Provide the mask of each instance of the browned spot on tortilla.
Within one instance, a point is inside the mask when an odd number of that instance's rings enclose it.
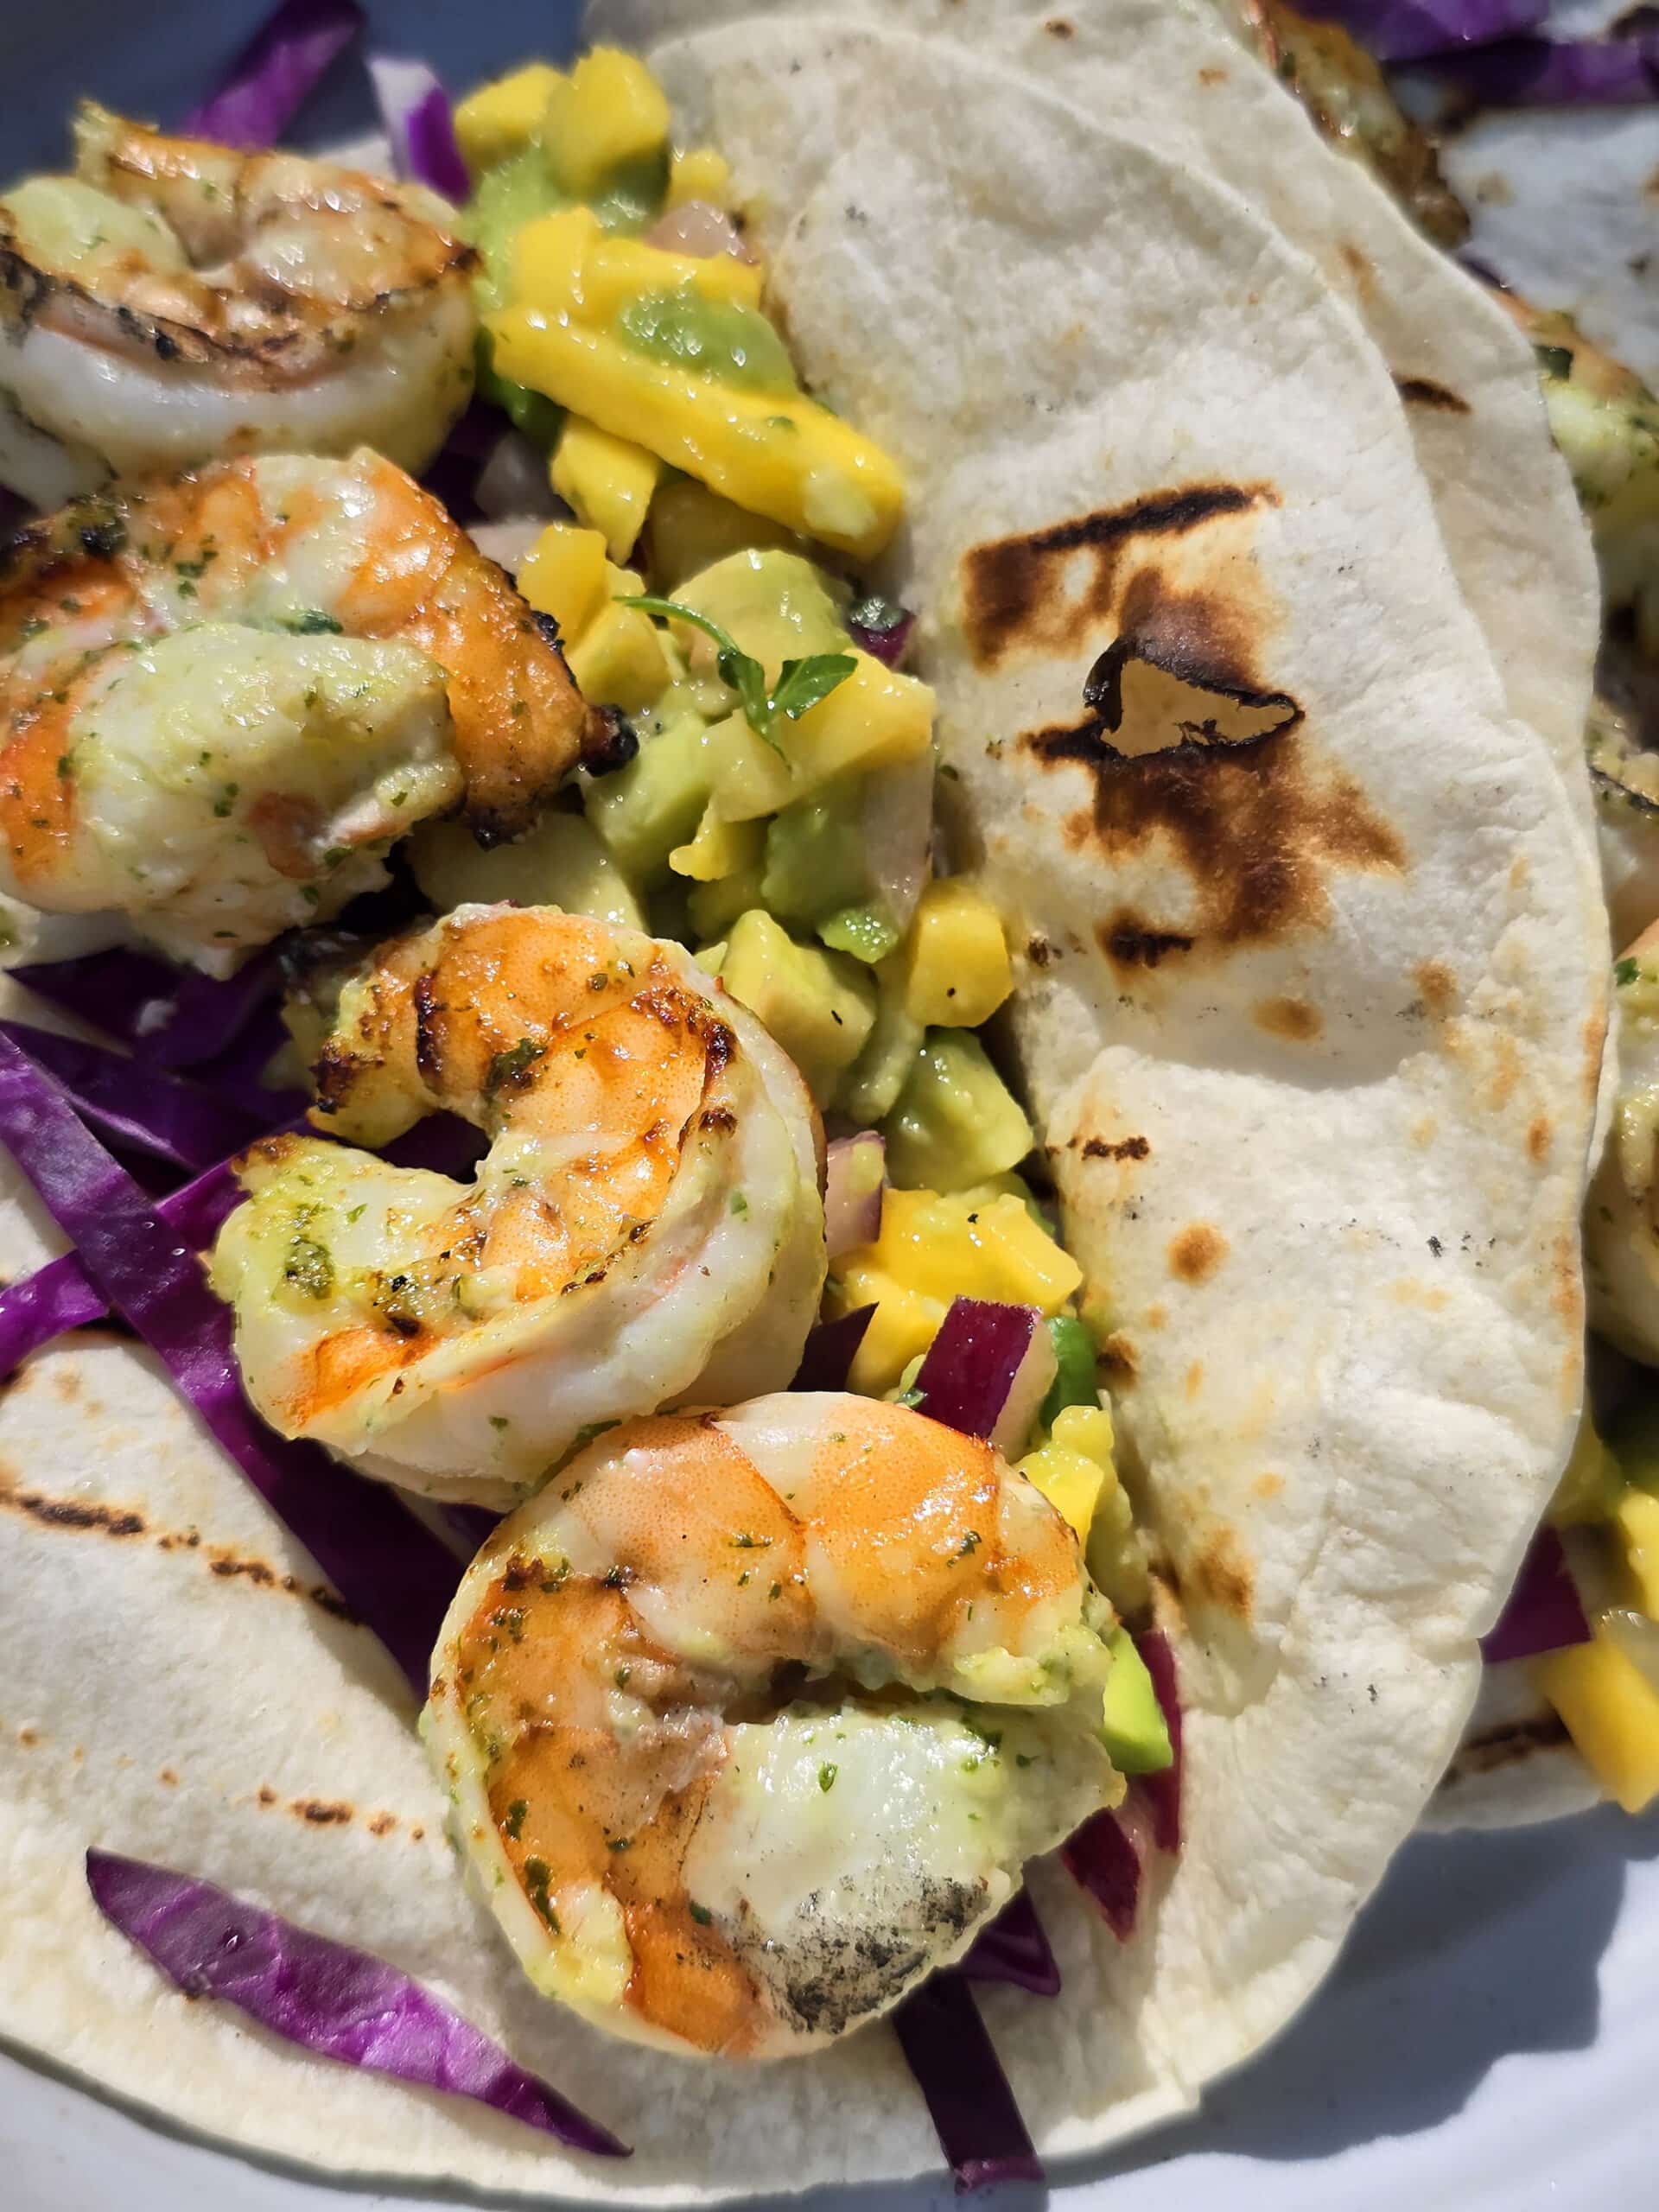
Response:
[[[1185,1381],[1185,1395],[1190,1400],[1196,1398],[1203,1386],[1204,1369],[1202,1362],[1195,1361],[1189,1366]]]
[[[1430,959],[1420,963],[1412,972],[1423,1007],[1431,1016],[1438,1020],[1445,1017],[1456,1000],[1458,988],[1455,976],[1446,963]]]
[[[1314,1040],[1323,1033],[1323,1020],[1318,1010],[1305,1000],[1288,997],[1274,997],[1258,1002],[1254,1010],[1254,1020],[1262,1029],[1291,1041],[1304,1042]]]
[[[1605,1050],[1607,1029],[1607,1018],[1605,1011],[1598,1011],[1586,1018],[1583,1032],[1583,1042],[1586,1060],[1587,1088],[1590,1100],[1593,1103],[1599,1093],[1601,1065]]]
[[[1512,861],[1509,873],[1509,884],[1511,890],[1517,892],[1522,889],[1529,878],[1530,871],[1530,858],[1524,851],[1516,854]]]
[[[1143,1160],[1150,1155],[1149,1141],[1142,1135],[1133,1135],[1120,1140],[1109,1141],[1101,1138],[1089,1138],[1081,1147],[1084,1160]]]
[[[41,1740],[38,1732],[32,1726],[25,1725],[19,1727],[16,1732],[19,1744],[26,1747],[35,1747]]]
[[[1112,1379],[1121,1384],[1133,1382],[1138,1372],[1138,1358],[1135,1344],[1122,1332],[1114,1332],[1100,1348],[1098,1363]]]
[[[1493,1056],[1496,1062],[1492,1073],[1489,1094],[1490,1103],[1495,1109],[1501,1110],[1508,1105],[1521,1081],[1522,1064],[1518,1047],[1513,1037],[1507,1032],[1500,1032],[1494,1041]]]
[[[1071,39],[1074,35],[1074,26],[1067,18],[1055,17],[1047,20],[1044,26],[1045,30],[1051,35],[1059,39]]]
[[[1214,1273],[1230,1249],[1227,1240],[1211,1224],[1196,1221],[1178,1233],[1166,1248],[1170,1270],[1176,1277],[1194,1286],[1204,1281]]]
[[[390,1834],[398,1824],[397,1816],[389,1812],[383,1811],[373,1815],[367,1823],[368,1832],[378,1837]]]
[[[1400,397],[1405,404],[1441,412],[1466,415],[1471,411],[1468,402],[1447,386],[1425,378],[1396,376],[1394,380]]]
[[[1192,936],[1178,931],[1154,930],[1144,926],[1132,916],[1122,912],[1100,925],[1096,933],[1103,949],[1116,964],[1125,968],[1144,967],[1154,969],[1168,953],[1191,950],[1195,941]]]
[[[51,1380],[54,1394],[62,1403],[73,1402],[80,1394],[82,1377],[73,1367],[60,1366],[54,1370]]]
[[[1032,936],[1027,946],[1027,957],[1033,965],[1039,969],[1046,968],[1055,956],[1055,949],[1049,941],[1039,936]]]
[[[1547,1157],[1551,1146],[1553,1132],[1548,1117],[1540,1113],[1530,1124],[1527,1135],[1527,1146],[1529,1155],[1535,1163],[1541,1164]]]
[[[1424,1115],[1410,1124],[1409,1134],[1412,1143],[1420,1148],[1425,1148],[1433,1143],[1437,1132],[1437,1122],[1433,1115]]]
[[[1160,1304],[1155,1303],[1146,1310],[1144,1319],[1146,1327],[1155,1331],[1160,1330],[1166,1325],[1168,1318],[1167,1309]]]
[[[1199,1598],[1246,1622],[1250,1617],[1253,1601],[1253,1573],[1231,1530],[1222,1527],[1205,1541],[1185,1578],[1187,1599]]]
[[[1275,1472],[1265,1472],[1257,1478],[1252,1486],[1254,1494],[1258,1499],[1266,1502],[1279,1495],[1284,1488],[1284,1478]]]
[[[1396,1304],[1417,1307],[1432,1312],[1442,1311],[1449,1303],[1449,1294],[1444,1287],[1423,1283],[1413,1278],[1405,1278],[1395,1281],[1390,1287],[1390,1295]]]
[[[179,1779],[176,1771],[169,1768],[164,1768],[159,1771],[158,1778],[162,1783],[169,1786],[176,1786]]]
[[[413,1842],[418,1843],[424,1840],[425,1834],[424,1827],[418,1825],[414,1825],[410,1831],[410,1840]]]
[[[4,1491],[0,1492],[0,1499],[47,1526],[80,1530],[98,1530],[113,1536],[123,1538],[143,1533],[145,1522],[137,1511],[70,1499],[54,1499],[36,1491]]]
[[[1207,66],[1200,68],[1198,73],[1199,83],[1208,87],[1228,80],[1229,72],[1224,68],[1213,66]]]
[[[1558,1317],[1576,1335],[1584,1325],[1584,1298],[1581,1269],[1581,1248],[1576,1233],[1560,1233],[1555,1239],[1552,1256],[1552,1306]]]
[[[1553,1712],[1535,1719],[1503,1724],[1465,1739],[1441,1785],[1448,1789],[1467,1775],[1489,1773],[1524,1761],[1536,1753],[1560,1747],[1568,1740],[1567,1730]]]
[[[262,1785],[257,1793],[257,1802],[263,1807],[268,1808],[277,1803],[277,1793],[268,1785]]]
[[[1375,276],[1374,264],[1369,257],[1350,242],[1344,241],[1340,247],[1340,252],[1357,295],[1362,300],[1370,301],[1375,288]]]
[[[965,632],[976,664],[988,669],[1020,651],[1077,649],[1102,626],[1123,626],[1115,617],[1119,574],[1126,552],[1137,540],[1177,539],[1222,518],[1244,515],[1279,497],[1270,486],[1199,484],[1159,492],[1122,507],[1088,513],[1034,531],[971,548],[962,563]],[[1084,571],[1081,590],[1065,591],[1067,572],[1079,560]]]
[[[348,1824],[354,1817],[353,1808],[346,1802],[321,1801],[310,1797],[292,1800],[289,1809],[308,1823],[321,1826]]]

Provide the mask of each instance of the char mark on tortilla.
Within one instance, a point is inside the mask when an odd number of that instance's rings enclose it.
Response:
[[[1417,406],[1438,411],[1466,416],[1471,411],[1469,403],[1447,386],[1428,378],[1414,377],[1395,377],[1394,380],[1401,399],[1408,406]]]

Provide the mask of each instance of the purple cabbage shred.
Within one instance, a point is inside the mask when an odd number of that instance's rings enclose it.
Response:
[[[216,92],[188,116],[181,128],[189,135],[247,149],[271,147],[364,27],[364,10],[353,0],[283,0],[236,56]]]

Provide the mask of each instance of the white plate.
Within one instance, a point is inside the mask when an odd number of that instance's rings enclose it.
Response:
[[[1402,1855],[1323,1993],[1273,2050],[1214,2091],[1202,2119],[1148,2139],[1127,2156],[1056,2173],[1052,2191],[1071,2212],[1185,2212],[1200,2206],[1238,2212],[1542,2212],[1594,2205],[1615,2212],[1659,2202],[1659,1819],[1634,1823],[1605,1814],[1506,1837],[1423,1839]],[[19,2212],[338,2212],[354,2201],[402,2212],[448,2200],[326,2188],[178,2139],[59,2076],[0,2055],[0,2206]],[[177,118],[264,10],[262,0],[170,0],[164,12],[120,0],[73,0],[49,10],[10,0],[0,7],[0,86],[4,86],[7,167],[60,166],[69,102],[81,91],[163,120]],[[464,10],[435,0],[372,7],[379,46],[428,55],[458,85],[569,40],[575,8],[518,0]],[[814,2212],[916,2211],[955,2202],[944,2180],[903,2190],[815,2197]],[[366,122],[362,106],[342,95],[319,101],[305,120],[317,141],[349,137]],[[1034,2203],[1040,2190],[1002,2190],[993,2203]]]

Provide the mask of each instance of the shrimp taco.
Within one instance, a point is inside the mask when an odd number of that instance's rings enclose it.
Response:
[[[13,1280],[0,1295],[0,1539],[15,1722],[0,1744],[12,1910],[0,1948],[0,2031],[178,2125],[318,2171],[588,2201],[682,2201],[953,2168],[969,2184],[1099,2147],[1189,2108],[1308,1998],[1458,1745],[1491,1624],[1573,1442],[1584,1391],[1579,1231],[1606,1027],[1606,933],[1578,741],[1594,645],[1593,575],[1518,332],[1308,137],[1287,139],[1375,274],[1192,151],[1199,106],[1147,106],[1092,34],[1013,13],[976,56],[918,7],[868,22],[785,12],[516,71],[448,110],[435,81],[380,71],[397,163],[463,206],[399,200],[420,264],[469,272],[480,396],[423,487],[433,392],[411,376],[403,442],[353,417],[305,447],[292,409],[256,415],[229,451],[202,358],[156,349],[172,442],[141,463],[87,441],[67,509],[23,525],[0,582],[8,714],[0,800],[17,946],[0,1067]],[[270,219],[302,275],[293,207],[372,205],[369,175],[105,123],[148,161],[0,194],[21,266],[52,250],[100,313],[170,270],[192,313],[232,319]],[[175,207],[243,165],[253,245],[207,272]],[[1536,491],[1527,554],[1500,588],[1491,529],[1517,485]],[[356,301],[353,349],[412,343],[408,299]],[[1041,55],[1066,42],[1102,92],[1060,98]],[[128,217],[118,270],[96,241],[106,197]],[[1243,99],[1296,118],[1229,46]]]

